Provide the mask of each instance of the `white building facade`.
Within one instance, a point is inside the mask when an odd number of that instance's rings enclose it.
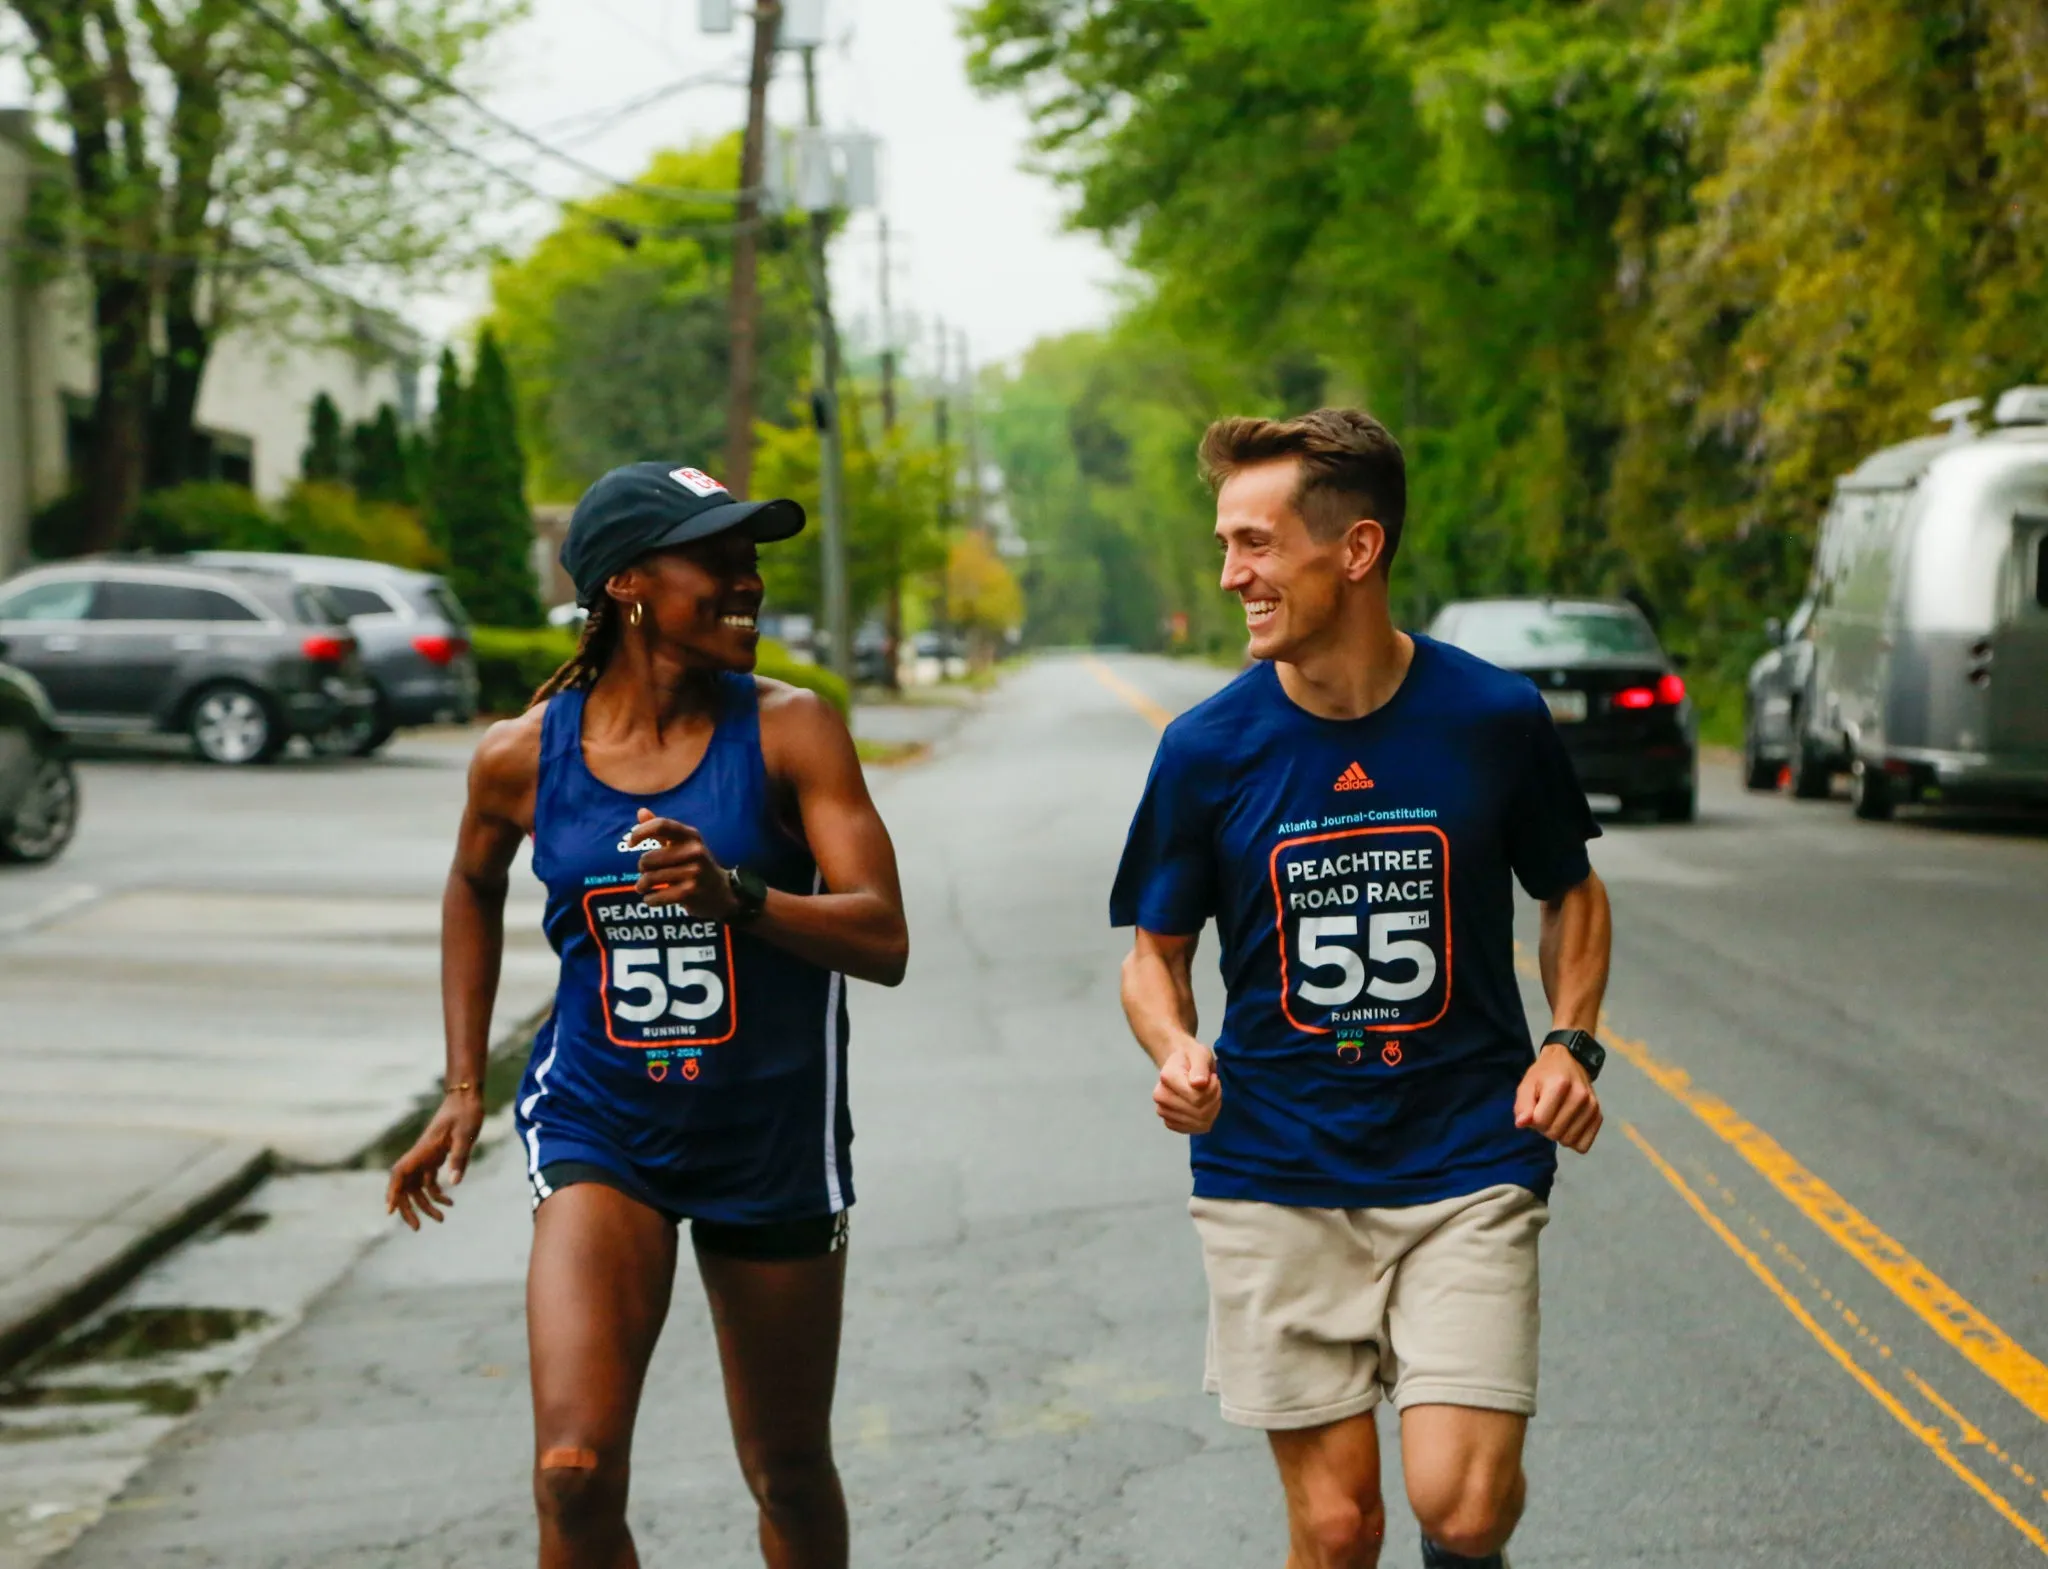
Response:
[[[30,138],[26,113],[0,110],[0,240],[9,264],[0,267],[0,577],[27,564],[30,519],[38,509],[78,485],[86,453],[96,374],[89,295],[80,278],[66,275],[40,285],[25,280],[23,230],[34,181],[52,177],[50,155]],[[196,415],[210,477],[248,485],[261,497],[276,498],[298,477],[312,403],[323,391],[334,401],[345,423],[366,420],[390,402],[408,425],[416,417],[421,341],[387,317],[362,309],[346,344],[300,341],[252,328],[224,332],[209,355]],[[311,290],[311,285],[284,278],[279,286]]]

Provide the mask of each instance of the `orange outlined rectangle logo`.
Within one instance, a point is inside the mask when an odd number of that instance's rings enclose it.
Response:
[[[731,929],[724,923],[696,918],[676,906],[646,906],[637,887],[626,885],[595,888],[584,897],[587,925],[600,957],[602,1002],[607,1038],[616,1046],[634,1049],[723,1044],[737,1032],[737,1003]]]
[[[1452,995],[1452,947],[1448,837],[1434,825],[1412,823],[1342,830],[1284,839],[1275,846],[1269,864],[1278,931],[1282,1011],[1290,1025],[1306,1034],[1399,1033],[1429,1028],[1445,1015]]]

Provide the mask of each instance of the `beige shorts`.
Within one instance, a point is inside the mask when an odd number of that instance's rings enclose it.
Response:
[[[1211,1293],[1205,1389],[1221,1396],[1222,1416],[1233,1423],[1269,1430],[1309,1428],[1367,1411],[1389,1394],[1398,1410],[1417,1404],[1446,1404],[1534,1414],[1538,1364],[1538,1237],[1548,1218],[1547,1205],[1524,1187],[1500,1185],[1466,1196],[1420,1206],[1352,1209],[1300,1208],[1257,1202],[1193,1198],[1189,1207],[1201,1241]]]

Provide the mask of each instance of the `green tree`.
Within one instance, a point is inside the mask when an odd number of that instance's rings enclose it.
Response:
[[[661,197],[651,189],[728,190],[737,182],[738,137],[656,155],[642,178],[645,189],[615,192],[567,208],[560,225],[523,258],[495,270],[491,319],[512,371],[534,459],[536,495],[571,500],[602,472],[624,463],[666,456],[714,470],[724,442],[729,333],[726,314],[731,262],[730,207]],[[763,238],[757,406],[773,410],[791,406],[809,344],[801,259],[773,226]]]
[[[1930,5],[1909,0],[1813,0],[1789,10],[1686,220],[1664,233],[1629,395],[1610,513],[1630,558],[1687,617],[1707,647],[1737,649],[1759,603],[1784,602],[1804,575],[1814,526],[1834,477],[1880,444],[1927,431],[1927,409],[1954,394],[1991,394],[2048,368],[2048,92],[2023,84],[2024,61],[2048,62],[2048,24],[2038,6],[2016,3]]]
[[[848,599],[856,622],[883,611],[893,590],[940,569],[946,559],[943,524],[947,479],[958,454],[925,441],[903,424],[876,442],[862,421],[860,388],[842,387],[843,424],[846,434]],[[763,549],[762,566],[771,608],[822,615],[820,447],[815,426],[807,419],[783,427],[759,425],[754,488],[758,495],[788,497],[804,505],[811,523],[795,540]]]
[[[983,0],[963,16],[976,81],[1026,102],[1045,164],[1070,188],[1076,223],[1116,243],[1146,286],[1106,335],[1028,360],[993,414],[1015,508],[1036,548],[1027,573],[1034,629],[1084,613],[1105,636],[1112,543],[1129,550],[1164,611],[1203,614],[1186,541],[1206,535],[1206,505],[1189,480],[1193,432],[1222,411],[1289,413],[1323,400],[1365,403],[1396,428],[1412,460],[1411,519],[1397,586],[1411,621],[1450,595],[1517,590],[1646,590],[1710,676],[1739,667],[1767,603],[1782,603],[1803,570],[1818,504],[1832,476],[1878,443],[1915,431],[1934,402],[2040,375],[2048,353],[2048,15],[2035,0],[1438,0],[1428,6],[1369,0],[1280,8],[1238,0]],[[1077,588],[1095,613],[1041,607]]]
[[[463,474],[464,389],[460,366],[451,347],[444,347],[437,371],[435,408],[428,429],[412,450],[410,466],[429,534],[445,558],[452,560],[450,522],[453,509],[459,505]]]
[[[341,416],[332,398],[324,391],[317,395],[310,406],[308,443],[301,455],[301,475],[308,481],[338,482],[347,478],[349,469],[348,455],[344,447]]]
[[[365,502],[410,505],[418,500],[403,434],[395,407],[385,402],[371,420],[356,425],[351,436],[351,471],[355,488]]]
[[[224,329],[257,316],[301,316],[333,306],[331,294],[279,280],[334,265],[422,266],[432,257],[453,261],[479,196],[473,171],[451,159],[430,132],[448,96],[375,39],[390,40],[445,80],[515,8],[515,0],[441,0],[365,11],[377,32],[360,31],[317,0],[268,0],[268,8],[355,79],[344,82],[237,0],[6,0],[23,31],[12,43],[28,69],[36,127],[68,160],[68,177],[45,183],[33,257],[48,272],[65,256],[81,264],[91,302],[96,395],[76,549],[106,548],[148,483],[171,484],[188,477],[195,447],[192,424],[212,347]],[[360,89],[364,82],[404,102],[413,119],[391,116]]]
[[[505,627],[536,626],[542,621],[533,562],[535,533],[526,495],[526,465],[518,431],[516,402],[509,373],[493,332],[487,327],[480,338],[474,378],[460,396],[448,453],[441,458],[450,482],[440,502],[451,585],[475,618],[486,624]]]

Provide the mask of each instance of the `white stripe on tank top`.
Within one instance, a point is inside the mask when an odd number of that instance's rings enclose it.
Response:
[[[844,982],[842,973],[834,971],[830,977],[826,1002],[824,1028],[825,1074],[825,1115],[824,1138],[825,1171],[829,1211],[836,1214],[846,1209],[839,1173],[836,1128],[839,1041],[838,1036],[839,999]],[[813,897],[822,892],[824,887],[821,869],[814,869]]]
[[[546,1095],[545,1078],[554,1061],[557,1048],[551,1036],[550,1051],[535,1073],[536,1090],[520,1105],[520,1115],[527,1123],[526,1135],[529,1151],[528,1172],[536,1195],[536,1203],[552,1194],[552,1190],[543,1175],[539,1141],[539,1126],[532,1116],[537,1103]]]

